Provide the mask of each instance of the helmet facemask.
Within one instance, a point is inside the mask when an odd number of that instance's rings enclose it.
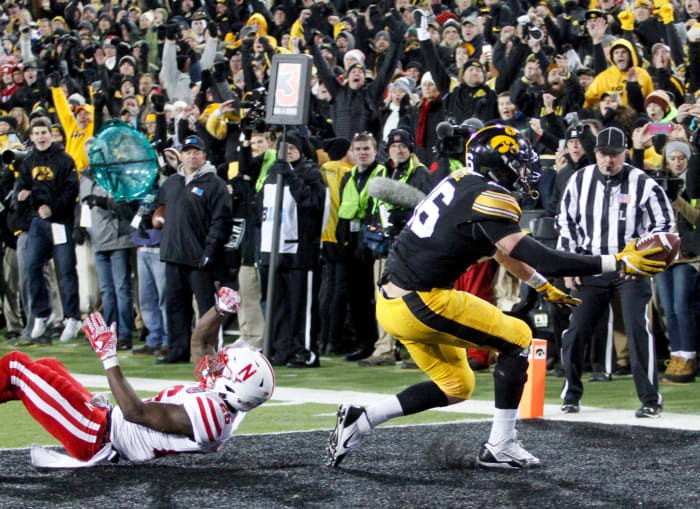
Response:
[[[219,394],[229,406],[238,411],[248,411],[258,406],[270,398],[274,389],[274,373],[268,361],[263,355],[256,351],[244,348],[224,347],[217,356],[207,356],[201,360],[197,370],[197,378],[202,386]]]

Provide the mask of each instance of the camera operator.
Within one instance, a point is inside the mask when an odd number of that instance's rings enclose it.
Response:
[[[464,167],[465,163],[465,153],[466,143],[471,134],[483,128],[484,124],[477,118],[466,119],[461,125],[454,125],[447,121],[442,122],[436,127],[436,132],[438,140],[435,146],[436,163],[432,169],[431,176],[434,185],[455,171]]]
[[[697,156],[691,154],[690,146],[684,141],[676,140],[668,143],[664,149],[666,168],[655,178],[667,193],[676,216],[678,230],[681,240],[680,256],[654,278],[666,320],[671,353],[671,358],[662,379],[677,383],[687,383],[695,381],[696,365],[696,335],[697,325],[694,319],[694,309],[697,303],[696,283],[698,279],[697,263],[700,262],[700,235],[696,227],[700,213],[700,204],[697,199],[691,199],[686,192],[685,186],[688,173],[697,174],[700,169],[700,161]]]

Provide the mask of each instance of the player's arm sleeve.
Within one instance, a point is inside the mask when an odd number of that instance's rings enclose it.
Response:
[[[551,249],[528,236],[524,236],[514,247],[509,254],[511,257],[526,263],[534,268],[545,276],[550,277],[597,275],[603,272],[601,256],[582,255]]]
[[[601,257],[595,256],[581,255],[554,250],[549,248],[528,236],[524,234],[518,243],[506,254],[529,265],[547,277],[556,277],[580,275],[593,275],[603,273]],[[479,221],[478,225],[486,236],[494,245],[498,245],[499,241],[505,237],[517,233],[522,233],[517,223],[495,219],[490,221]]]

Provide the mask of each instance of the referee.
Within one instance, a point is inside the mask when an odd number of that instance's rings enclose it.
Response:
[[[627,141],[623,131],[615,127],[608,127],[597,135],[595,151],[596,163],[583,168],[570,178],[560,203],[558,221],[560,232],[558,248],[576,253],[599,255],[619,253],[631,240],[656,231],[671,231],[675,225],[672,208],[662,188],[643,171],[625,163],[627,148]],[[562,394],[563,403],[561,410],[566,413],[578,412],[583,390],[581,379],[584,359],[584,347],[593,334],[599,319],[604,317],[615,292],[619,292],[630,353],[631,369],[641,406],[636,412],[637,417],[660,417],[663,406],[662,397],[658,390],[654,339],[645,312],[652,293],[650,279],[609,273],[603,275],[565,278],[565,284],[582,303],[573,310],[569,328],[562,336],[562,362],[566,378]]]

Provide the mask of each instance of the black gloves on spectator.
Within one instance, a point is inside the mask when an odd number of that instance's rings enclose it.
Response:
[[[210,88],[213,84],[212,73],[208,70],[203,70],[201,73],[201,79],[200,92],[204,92]]]
[[[174,41],[178,39],[179,30],[179,26],[175,23],[173,23],[165,26],[166,30],[166,36],[168,40],[172,40]]]
[[[163,113],[165,104],[165,96],[161,94],[153,93],[150,100],[156,113]]]
[[[167,30],[165,25],[161,24],[156,28],[158,41],[159,40],[163,40],[166,38]]]
[[[393,26],[391,26],[389,35],[392,44],[403,44],[404,40],[404,36],[408,27],[405,22],[401,21],[392,23]]]
[[[148,214],[143,216],[142,217],[138,227],[138,232],[140,236],[145,238],[149,238],[149,234],[147,230],[152,228],[152,215]]]
[[[682,190],[684,184],[682,180],[672,179],[668,181],[668,188],[666,191],[668,197],[671,202],[675,201],[679,196],[681,194]]]
[[[109,208],[109,199],[103,196],[99,196],[91,194],[82,199],[85,203],[91,208],[96,207],[107,209]]]
[[[93,58],[95,53],[95,47],[91,45],[86,47],[83,50],[83,55],[85,59],[89,60]]]
[[[268,38],[264,36],[260,36],[258,40],[262,46],[263,50],[267,53],[274,50],[273,49]]]
[[[213,256],[210,256],[205,253],[201,258],[199,264],[199,270],[203,270],[208,271],[214,268],[214,261]]]
[[[285,160],[281,159],[277,159],[273,164],[270,169],[270,175],[280,174],[285,178],[287,178],[293,174],[292,166]]]
[[[85,241],[89,239],[89,235],[86,229],[82,227],[78,227],[73,229],[72,236],[73,241],[77,245],[84,245]]]
[[[213,21],[210,21],[207,25],[207,29],[209,32],[210,37],[215,38],[217,38],[218,34],[218,30],[217,23]]]
[[[105,94],[101,92],[97,92],[93,94],[93,98],[92,99],[95,110],[100,110],[105,106],[107,102]]]
[[[48,76],[48,78],[51,82],[51,86],[53,87],[59,87],[62,80],[61,75],[58,71],[53,71]]]
[[[241,119],[240,125],[241,131],[243,135],[245,140],[250,140],[252,135],[253,127],[252,120],[247,116]]]

